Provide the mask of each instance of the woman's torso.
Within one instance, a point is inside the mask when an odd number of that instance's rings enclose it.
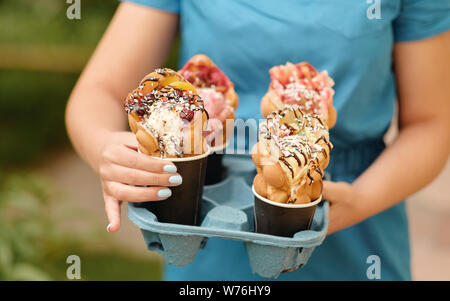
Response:
[[[374,12],[366,0],[285,0],[281,1],[263,0],[217,0],[213,1],[197,0],[184,0],[179,3],[182,36],[180,66],[195,54],[204,53],[211,57],[215,62],[233,81],[240,98],[240,106],[236,113],[237,117],[245,120],[262,118],[259,109],[260,100],[267,90],[270,81],[268,71],[272,66],[291,62],[308,61],[320,71],[326,69],[335,81],[334,104],[338,112],[337,124],[331,131],[331,140],[335,146],[331,156],[332,160],[327,170],[335,181],[351,182],[371,164],[384,148],[382,138],[393,116],[395,95],[395,85],[392,67],[392,51],[394,40],[393,23],[400,11],[401,0],[383,1],[381,19],[369,18]],[[367,257],[373,255],[380,256],[382,265],[382,279],[409,279],[409,242],[404,204],[400,204],[358,225],[335,234],[326,239],[323,246],[318,247],[305,267],[292,273],[280,275],[279,280],[323,280],[366,279]],[[234,241],[211,239],[204,250],[199,251],[194,262],[186,267],[167,266],[165,278],[169,280],[256,280],[262,278],[251,273],[244,244]]]
[[[245,120],[249,118],[261,118],[259,107],[260,100],[267,90],[270,81],[268,70],[275,65],[284,64],[288,61],[295,63],[307,60],[320,71],[326,69],[335,81],[334,104],[338,112],[337,126],[331,131],[333,143],[338,146],[345,146],[367,140],[380,139],[389,125],[394,111],[395,87],[392,65],[392,51],[394,36],[392,23],[400,11],[401,0],[393,0],[383,3],[380,19],[370,19],[373,13],[371,5],[363,0],[347,0],[343,1],[327,0],[285,0],[281,1],[263,0],[218,0],[214,1],[191,0],[180,2],[180,12],[182,36],[180,66],[192,56],[199,53],[204,53],[211,57],[227,74],[234,83],[241,100],[240,106],[237,111],[237,117]]]

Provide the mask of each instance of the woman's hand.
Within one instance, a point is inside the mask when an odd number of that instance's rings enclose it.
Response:
[[[180,185],[182,183],[182,179],[180,175],[176,173],[177,170],[174,164],[165,160],[154,159],[146,155],[137,152],[137,143],[134,135],[130,132],[111,132],[107,136],[99,158],[97,170],[101,178],[102,187],[105,204],[105,208],[109,223],[107,229],[110,233],[118,230],[120,226],[120,206],[122,202],[141,202],[163,200],[171,196],[171,191],[168,187]]]
[[[397,204],[429,183],[440,173],[449,157],[450,147],[450,104],[448,97],[450,90],[450,74],[448,66],[450,62],[448,54],[450,47],[450,31],[425,40],[397,43],[394,48],[394,59],[397,84],[399,108],[399,132],[394,142],[388,147],[383,152],[368,169],[361,174],[352,184],[342,183],[324,182],[323,198],[331,202],[329,234],[357,223]]]
[[[323,193],[322,195],[323,199],[330,202],[329,224],[328,231],[328,235],[353,225],[363,220],[367,217],[364,210],[361,207],[362,202],[369,197],[359,191],[351,184],[344,182],[338,182],[324,181],[323,186]]]

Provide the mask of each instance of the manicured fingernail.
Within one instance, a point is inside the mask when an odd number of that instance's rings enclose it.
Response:
[[[161,198],[167,198],[171,196],[172,194],[171,190],[167,188],[163,189],[162,189],[158,191],[158,197]]]
[[[107,229],[106,227],[107,232],[110,232],[111,224],[108,224]]]
[[[177,176],[173,176],[169,177],[169,183],[171,184],[175,184],[177,185],[182,184],[182,177],[179,175],[175,175]]]
[[[177,169],[175,165],[165,165],[163,169],[165,171],[163,172],[172,173],[176,173],[177,171]]]

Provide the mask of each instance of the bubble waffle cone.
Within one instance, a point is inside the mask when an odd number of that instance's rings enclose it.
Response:
[[[260,125],[259,142],[252,148],[252,159],[257,168],[257,174],[254,179],[254,188],[259,195],[275,202],[295,204],[308,203],[320,197],[322,192],[322,186],[323,172],[329,162],[330,152],[333,147],[329,140],[328,127],[319,116],[311,115],[303,112],[299,106],[295,105],[268,114],[266,120]]]
[[[333,105],[333,99],[334,91],[332,88],[334,82],[328,75],[327,71],[318,73],[316,69],[308,63],[304,62],[293,64],[289,62],[285,65],[272,67],[269,72],[271,80],[268,90],[261,102],[261,111],[264,118],[271,112],[283,109],[287,105],[297,104],[303,112],[319,116],[326,125],[331,129],[335,124],[337,116],[336,110]]]
[[[204,108],[202,99],[198,95],[196,89],[178,73],[169,68],[158,69],[144,77],[137,88],[130,93],[125,100],[124,106],[127,113],[130,128],[136,135],[140,152],[149,155],[165,158],[176,158],[193,156],[204,153],[207,147],[203,134],[208,118],[207,112]]]
[[[225,145],[227,140],[233,132],[233,128],[235,116],[235,112],[239,103],[239,98],[235,91],[233,84],[222,70],[207,56],[203,54],[198,54],[191,58],[179,72],[182,76],[194,86],[203,100],[205,107],[208,112],[211,121],[209,130],[215,134],[209,137],[211,146]]]

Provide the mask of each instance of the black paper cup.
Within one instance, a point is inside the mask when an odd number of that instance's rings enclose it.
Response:
[[[228,144],[215,147],[210,147],[210,154],[208,158],[205,180],[205,185],[210,185],[218,183],[225,179],[226,172],[226,168],[223,164],[223,159],[225,150],[228,145]]]
[[[321,201],[322,197],[312,202],[304,204],[295,204],[277,203],[261,196],[255,191],[253,185],[252,189],[254,196],[255,232],[260,233],[286,237],[293,237],[295,233],[304,230],[309,230],[311,226],[314,214],[317,206]]]
[[[203,154],[196,156],[181,158],[166,158],[168,159],[157,158],[155,159],[165,160],[173,162],[177,168],[177,172],[182,176],[183,182],[180,186],[170,187],[172,194],[169,198],[159,201],[153,201],[138,203],[134,203],[139,207],[145,208],[155,214],[159,222],[198,226],[200,223],[200,215],[202,196],[208,157],[210,153],[209,149]]]

